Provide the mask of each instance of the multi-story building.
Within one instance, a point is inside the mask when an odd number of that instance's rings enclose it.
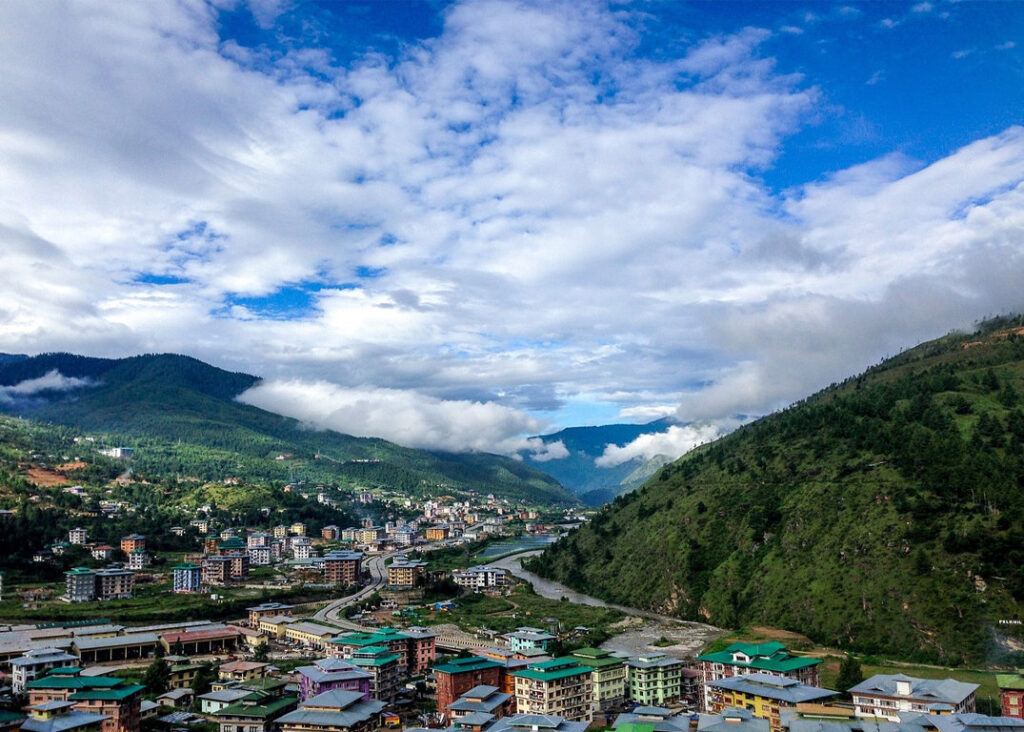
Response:
[[[749,709],[755,717],[768,720],[773,731],[781,729],[781,712],[788,709],[796,709],[797,704],[812,703],[834,696],[839,692],[801,684],[798,680],[770,674],[755,673],[716,680],[708,683],[708,712],[719,713],[731,707]]]
[[[334,689],[357,692],[365,699],[371,699],[370,687],[373,675],[349,662],[338,658],[326,658],[315,661],[313,665],[296,668],[299,678],[299,688],[300,700],[304,701],[314,696]]]
[[[259,547],[269,547],[271,539],[270,535],[264,532],[253,532],[247,536],[247,544],[248,548]]]
[[[383,537],[384,531],[382,527],[370,526],[372,527],[364,527],[357,530],[355,539],[358,543],[366,545],[372,544]]]
[[[476,686],[486,685],[502,688],[505,669],[504,663],[476,656],[456,659],[434,667],[437,691],[437,709],[445,709],[463,694]]]
[[[12,690],[18,695],[24,690],[27,683],[53,669],[62,667],[73,666],[79,662],[77,657],[57,648],[42,648],[28,651],[24,656],[12,659],[9,663],[11,670]]]
[[[354,585],[359,583],[361,571],[361,563],[363,556],[362,552],[342,550],[333,550],[324,555],[324,578],[326,583],[344,586]]]
[[[306,536],[307,532],[307,527],[305,523],[301,522],[294,522],[289,528],[290,534],[297,536]]]
[[[138,732],[141,720],[141,701],[143,686],[129,683],[126,679],[103,676],[86,677],[80,675],[81,669],[77,668],[51,670],[49,675],[34,680],[26,684],[30,704],[37,705],[56,701],[73,703],[72,709],[82,712],[102,715],[106,717],[101,726],[102,732]]]
[[[189,522],[189,526],[195,527],[198,533],[202,535],[207,534],[210,529],[210,522],[206,519],[194,519]]]
[[[951,679],[936,680],[915,678],[902,674],[878,674],[849,689],[853,701],[855,713],[858,717],[879,717],[898,722],[900,712],[963,714],[975,712],[975,693],[980,686]]]
[[[510,583],[508,570],[483,565],[479,565],[462,570],[456,570],[452,572],[452,580],[459,586],[466,589],[479,590],[508,586]]]
[[[455,725],[460,725],[460,720],[471,724],[477,719],[484,720],[480,715],[485,715],[491,720],[499,719],[507,716],[515,711],[515,699],[514,695],[500,691],[499,687],[482,685],[469,690],[462,695],[445,710],[451,717]]]
[[[173,592],[178,593],[192,593],[201,591],[202,585],[202,568],[194,563],[186,562],[172,567]]]
[[[54,701],[25,708],[28,718],[6,711],[0,712],[3,716],[0,725],[4,732],[22,730],[26,732],[102,732],[102,724],[108,718],[104,715],[77,711],[73,702]]]
[[[143,570],[149,564],[149,554],[144,550],[136,550],[128,554],[128,568],[132,570]]]
[[[285,629],[285,639],[304,647],[322,650],[326,648],[327,644],[336,636],[338,631],[332,628],[312,622],[299,621],[288,625]]]
[[[409,560],[402,556],[398,556],[387,568],[387,586],[394,589],[405,589],[417,587],[425,581],[427,570],[427,562],[418,560]]]
[[[284,639],[288,625],[298,622],[292,615],[270,615],[261,617],[259,620],[258,631],[268,636],[279,640]]]
[[[265,602],[258,605],[247,608],[249,626],[253,628],[258,628],[261,620],[265,617],[287,614],[293,607],[292,605],[275,602]]]
[[[270,546],[249,546],[248,551],[249,560],[251,566],[269,566],[271,563],[271,550]]]
[[[435,643],[436,635],[424,628],[413,627],[400,631],[390,628],[383,628],[367,633],[347,633],[331,641],[329,652],[334,656],[351,659],[359,649],[374,646],[386,647],[389,651],[402,655],[406,673],[415,676],[425,673],[436,658]]]
[[[91,552],[90,552],[93,558],[101,561],[105,561],[111,559],[115,550],[115,547],[105,544],[92,547]]]
[[[996,679],[1000,692],[1002,716],[1024,719],[1024,672],[1018,671],[1014,673],[997,674]]]
[[[404,681],[406,671],[405,656],[400,653],[395,653],[385,646],[368,646],[356,650],[349,659],[352,664],[368,672],[372,675],[370,682],[370,692],[373,699],[390,703],[394,702]]]
[[[88,533],[86,529],[76,527],[68,531],[68,540],[71,545],[83,545],[88,543]]]
[[[333,541],[340,538],[340,530],[338,526],[334,525],[329,525],[322,528],[321,533],[322,538],[328,541]]]
[[[448,526],[441,525],[427,528],[425,531],[425,537],[427,541],[445,541],[449,536],[450,531]]]
[[[515,679],[515,691],[516,709],[519,714],[555,715],[570,720],[589,720],[593,712],[593,692],[590,667],[581,665],[573,658],[557,658],[532,664],[525,669],[511,672]]]
[[[218,679],[222,680],[242,682],[263,678],[267,675],[269,668],[269,664],[260,662],[242,661],[233,661],[221,665],[218,669]]]
[[[133,597],[134,581],[134,572],[126,569],[110,568],[98,570],[95,574],[96,586],[96,596],[98,600],[129,599]]]
[[[402,630],[401,634],[408,638],[406,648],[407,671],[410,676],[418,676],[427,673],[436,659],[436,634],[423,627],[412,626]]]
[[[344,541],[355,542],[359,529],[356,527],[348,527],[341,530],[341,540]]]
[[[88,602],[96,599],[96,574],[93,570],[83,567],[76,567],[65,573],[66,590],[63,599],[68,602]]]
[[[239,700],[224,707],[213,713],[214,720],[218,723],[220,732],[271,732],[275,727],[275,721],[297,707],[298,697],[287,695],[281,695],[275,692],[259,690],[251,692]]]
[[[753,673],[765,673],[793,679],[809,686],[819,686],[818,669],[821,659],[792,656],[786,646],[777,642],[758,644],[737,642],[721,651],[697,656],[701,678],[702,709],[706,709],[707,684],[715,680]]]
[[[288,535],[288,526],[284,525],[276,525],[272,530],[273,537],[279,539],[286,538]]]
[[[755,717],[750,710],[739,708],[732,708],[721,711],[721,714],[699,714],[695,732],[770,732],[770,721]],[[813,731],[820,732],[820,727]]]
[[[410,546],[414,544],[417,537],[417,534],[415,530],[408,526],[398,526],[390,536],[397,545],[402,546]]]
[[[132,533],[121,538],[120,545],[121,551],[128,555],[133,551],[146,549],[146,536],[136,533]]]
[[[629,672],[629,697],[642,706],[665,706],[680,699],[682,692],[682,671],[684,667],[683,661],[655,651],[627,661]]]
[[[519,627],[516,631],[509,633],[503,635],[513,652],[519,652],[530,649],[537,649],[546,651],[551,642],[557,639],[556,637],[538,628],[528,627]]]
[[[306,560],[311,559],[314,555],[313,547],[310,541],[304,537],[298,537],[291,544],[291,549],[294,560]]]
[[[626,697],[628,670],[624,659],[614,656],[612,652],[593,648],[582,648],[572,653],[572,658],[581,665],[591,668],[591,679],[594,707],[596,711],[603,711],[620,707]]]
[[[313,697],[299,704],[299,708],[279,718],[276,723],[281,732],[366,732],[381,728],[381,713],[385,706],[385,702],[365,699],[357,692],[341,690],[330,690]]]

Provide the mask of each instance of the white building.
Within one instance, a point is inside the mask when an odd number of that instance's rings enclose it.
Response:
[[[249,546],[248,551],[251,566],[266,566],[271,564],[271,546],[258,546]]]
[[[856,717],[881,717],[893,722],[900,722],[899,713],[947,713],[958,714],[975,712],[975,693],[980,686],[951,679],[922,679],[900,674],[877,674],[850,689]]]
[[[12,672],[12,688],[15,693],[20,693],[24,690],[27,683],[43,675],[48,671],[54,668],[77,665],[78,658],[57,648],[43,648],[29,651],[23,656],[11,660],[10,664]]]
[[[477,590],[495,587],[503,587],[509,585],[509,574],[506,570],[485,565],[478,565],[461,571],[457,570],[452,573],[452,579],[458,586],[469,589]]]
[[[68,540],[71,545],[82,545],[88,543],[87,530],[83,528],[74,528],[68,531]]]

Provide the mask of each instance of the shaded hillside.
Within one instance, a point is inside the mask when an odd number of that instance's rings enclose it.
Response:
[[[734,627],[753,622],[802,632],[825,644],[926,660],[990,659],[997,619],[1021,617],[1024,577],[1024,320],[996,320],[974,335],[952,335],[920,346],[782,412],[766,417],[661,469],[641,490],[618,498],[588,524],[548,549],[530,569],[609,600]]]
[[[577,495],[588,505],[598,506],[639,485],[634,474],[645,469],[645,461],[640,457],[612,467],[598,467],[594,461],[602,455],[607,444],[623,445],[635,440],[639,435],[661,432],[673,423],[663,419],[640,425],[620,424],[566,428],[556,433],[540,436],[546,444],[562,441],[570,454],[563,458],[540,461],[532,460],[529,454],[524,454],[524,462],[556,478],[562,485]],[[643,477],[648,477],[654,469],[650,469]]]
[[[133,461],[134,470],[160,474],[177,473],[214,481],[228,475],[264,480],[306,479],[312,481],[384,486],[414,492],[426,486],[445,485],[545,503],[575,503],[575,499],[551,477],[504,456],[484,454],[447,454],[405,448],[380,439],[358,438],[333,432],[307,429],[296,421],[235,401],[235,397],[259,381],[255,376],[221,370],[192,358],[168,354],[116,359],[101,359],[62,354],[45,354],[37,357],[0,361],[0,386],[9,387],[56,373],[85,382],[13,395],[13,401],[0,402],[4,412],[103,433],[122,445],[140,447]]]

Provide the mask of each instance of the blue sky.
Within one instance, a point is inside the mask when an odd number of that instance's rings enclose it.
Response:
[[[660,451],[676,454],[752,416],[769,412],[916,342],[1024,305],[1019,283],[1024,275],[1024,68],[1022,3],[578,2],[323,2],[187,0],[147,3],[82,2],[67,8],[25,1],[1,5],[0,85],[0,278],[0,351],[67,351],[110,356],[171,350],[267,377],[245,400],[319,425],[423,447],[560,454],[529,436],[571,425],[664,417],[697,424],[609,452],[608,463]]]

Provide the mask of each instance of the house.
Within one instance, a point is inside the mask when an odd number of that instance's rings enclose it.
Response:
[[[444,710],[438,711],[447,711],[455,723],[469,715],[485,714],[492,720],[505,717],[516,710],[515,698],[512,694],[501,692],[497,686],[480,685],[464,693]]]
[[[102,561],[106,561],[111,559],[115,550],[115,547],[104,544],[93,547],[90,552],[93,558]]]
[[[593,648],[582,648],[572,653],[571,657],[580,664],[590,668],[594,707],[597,712],[617,708],[624,702],[628,685],[628,670],[624,659],[614,656],[612,652]]]
[[[56,701],[73,703],[70,709],[105,717],[101,723],[101,732],[139,732],[143,686],[130,683],[124,679],[102,676],[86,677],[81,675],[81,669],[77,668],[54,669],[48,675],[27,683],[25,688],[32,706]]]
[[[626,661],[629,671],[629,697],[641,705],[662,706],[678,701],[682,695],[682,673],[684,666],[683,661],[658,652],[641,655],[643,656]]]
[[[248,694],[237,701],[222,708],[211,715],[219,726],[220,732],[271,732],[276,720],[294,709],[298,702],[297,696],[281,695],[266,691],[256,691]]]
[[[203,664],[182,664],[171,666],[168,678],[168,687],[171,689],[181,689],[190,688],[198,673],[203,668]]]
[[[27,683],[55,668],[72,666],[78,663],[78,658],[58,648],[48,647],[28,651],[23,656],[10,660],[12,690],[15,694],[23,692]]]
[[[279,718],[277,724],[281,732],[366,732],[380,727],[380,715],[385,706],[385,702],[374,700],[367,700],[357,691],[348,691],[336,689],[321,693],[299,704],[298,709]]]
[[[697,724],[697,732],[769,732],[770,724],[768,720],[755,717],[752,712],[746,709],[734,708],[722,709],[721,714],[699,714]]]
[[[691,732],[690,715],[678,715],[668,708],[655,706],[637,706],[629,713],[619,714],[615,719],[612,726],[618,732]]]
[[[195,696],[194,691],[190,688],[177,688],[164,693],[156,697],[156,701],[162,705],[177,708],[186,708],[190,706]]]
[[[1001,712],[1003,716],[1024,719],[1024,673],[1018,671],[1014,673],[997,674],[996,679],[1000,691],[1001,705]]]
[[[292,605],[276,602],[265,602],[258,605],[247,608],[249,626],[255,628],[259,627],[260,620],[264,617],[275,615],[286,615],[289,610],[293,609]]]
[[[373,674],[339,658],[326,658],[315,661],[311,666],[298,667],[296,671],[299,676],[299,700],[304,701],[321,693],[332,690],[353,691],[358,692],[366,699],[371,699],[370,686]]]
[[[211,715],[251,694],[252,690],[239,688],[230,688],[216,691],[212,691],[199,696],[201,714]]]
[[[593,689],[591,679],[592,669],[579,663],[571,657],[536,662],[524,669],[511,672],[515,679],[516,710],[522,714],[555,715],[571,720],[589,720],[593,711]]]
[[[218,679],[222,680],[243,682],[265,677],[270,666],[266,663],[243,661],[235,661],[223,664],[218,669]]]
[[[28,707],[29,716],[19,725],[20,729],[29,732],[101,732],[103,724],[109,720],[105,715],[77,710],[72,702],[55,701],[38,704]]]
[[[512,716],[499,719],[485,729],[489,732],[585,732],[588,723],[580,721],[570,721],[556,715],[549,715],[527,714],[520,713]]]
[[[452,571],[451,579],[460,587],[477,591],[497,587],[504,587],[510,584],[509,574],[507,570],[484,565],[477,565],[467,569]]]
[[[501,687],[506,666],[497,661],[476,656],[457,659],[433,667],[437,690],[437,709],[445,709],[465,692],[479,685]]]
[[[771,674],[755,673],[715,680],[708,683],[708,711],[714,714],[733,707],[750,710],[755,717],[768,720],[772,730],[781,730],[781,711],[789,709],[796,709],[797,705],[810,702],[817,702],[836,695],[840,692],[806,685],[794,679]]]
[[[758,644],[738,642],[731,645],[721,651],[697,656],[698,668],[701,674],[701,708],[706,710],[706,687],[709,682],[738,675],[754,673],[766,673],[794,679],[808,686],[819,686],[818,669],[822,659],[792,656],[785,645],[775,642]]]
[[[537,628],[527,627],[520,627],[514,632],[504,634],[502,637],[507,640],[510,647],[513,652],[517,652],[526,649],[539,649],[545,652],[549,644],[556,639],[556,637]]]
[[[902,674],[877,674],[851,688],[849,692],[853,700],[855,714],[859,717],[880,717],[893,721],[899,721],[901,712],[913,712],[925,714],[954,714],[973,713],[975,709],[975,693],[980,686],[951,679],[936,680],[915,678]]]

